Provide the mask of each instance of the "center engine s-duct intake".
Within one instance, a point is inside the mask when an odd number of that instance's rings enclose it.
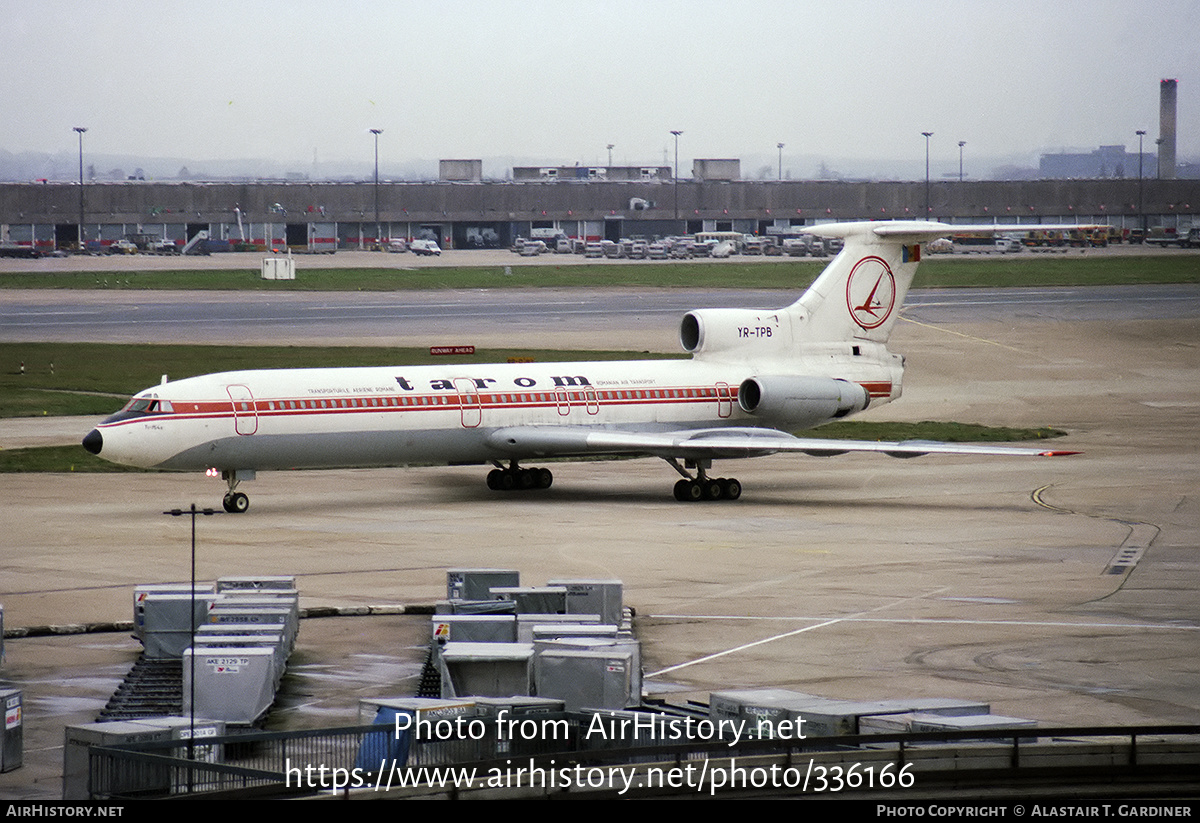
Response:
[[[707,309],[688,312],[681,321],[679,339],[684,350],[700,357],[734,354],[759,356],[785,354],[792,348],[791,316],[785,310],[719,309]]]

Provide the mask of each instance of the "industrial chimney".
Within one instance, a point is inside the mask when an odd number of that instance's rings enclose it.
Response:
[[[1177,103],[1177,79],[1163,79],[1160,83],[1160,118],[1158,156],[1158,178],[1163,179],[1174,179],[1176,171],[1176,135]]]

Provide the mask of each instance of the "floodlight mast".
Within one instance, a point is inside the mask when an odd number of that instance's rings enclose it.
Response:
[[[1143,163],[1143,139],[1146,133],[1146,130],[1137,130],[1136,133],[1139,139],[1139,154],[1138,197],[1138,210],[1143,238],[1144,243],[1147,224],[1144,209],[1144,186]]]
[[[931,208],[930,207],[930,139],[933,133],[931,132],[921,132],[925,139],[925,214],[924,219],[930,219]]]
[[[678,179],[678,159],[679,137],[683,132],[680,130],[670,130],[674,138],[675,153],[673,179],[674,207],[674,217],[678,222],[679,216]]]
[[[78,134],[79,150],[79,215],[78,244],[80,252],[86,250],[86,241],[84,225],[85,204],[84,195],[83,150],[82,142],[83,134],[89,129],[77,126],[72,129]]]
[[[383,130],[373,128],[368,131],[374,135],[374,208],[375,230],[375,241],[378,246],[381,242],[381,230],[379,210],[379,137]]]

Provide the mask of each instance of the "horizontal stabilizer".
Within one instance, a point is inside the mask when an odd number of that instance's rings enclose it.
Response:
[[[956,234],[989,234],[1022,233],[1038,231],[1067,231],[1103,228],[1098,224],[950,224],[932,221],[880,221],[837,223],[804,227],[804,231],[818,236],[839,238],[870,237],[899,242],[920,242]]]

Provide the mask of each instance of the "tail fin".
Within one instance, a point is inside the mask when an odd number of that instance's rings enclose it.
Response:
[[[955,231],[951,226],[926,222],[882,223],[863,222],[812,227],[813,234],[844,239],[844,248],[790,310],[797,312],[800,321],[798,338],[810,342],[861,339],[886,343],[908,291],[920,259],[922,241]]]
[[[990,233],[1093,228],[1085,225],[957,225],[918,221],[836,223],[809,227],[804,230],[823,237],[843,238],[844,248],[796,303],[780,311],[740,309],[703,309],[686,313],[680,326],[680,345],[699,359],[736,358],[740,360],[795,355],[798,346],[861,340],[885,345],[897,319],[920,260],[922,242],[962,232]]]
[[[1055,224],[1051,225],[958,225],[919,221],[844,222],[806,228],[815,235],[844,239],[844,248],[800,299],[790,307],[798,341],[831,342],[858,339],[886,343],[906,296],[920,259],[921,243],[956,233],[990,233],[1099,228],[1092,225]]]

